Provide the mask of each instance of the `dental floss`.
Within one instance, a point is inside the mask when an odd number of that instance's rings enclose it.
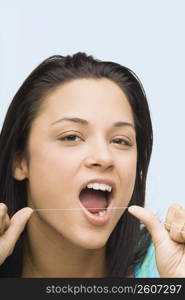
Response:
[[[35,209],[35,211],[50,210],[54,211],[59,210],[59,211],[64,210],[82,210],[82,208],[63,208],[59,209],[51,208],[43,208],[41,209]],[[127,207],[111,207],[109,208],[109,207],[104,210],[113,209],[118,209],[129,208]],[[100,209],[98,208],[88,208],[91,209]]]
[[[38,209],[34,209],[34,211],[63,211],[78,210],[82,210],[82,208],[63,208],[59,209],[55,208],[42,208]],[[106,208],[106,210],[110,209],[111,210],[115,210],[120,209],[127,208],[129,207],[109,207],[111,208]],[[176,224],[171,224],[164,222],[161,223],[164,225],[173,226],[178,226],[176,227],[180,226]],[[177,229],[178,233],[179,232],[185,233],[185,231],[182,231]],[[92,208],[95,209],[97,208]],[[97,209],[99,209],[98,207]]]

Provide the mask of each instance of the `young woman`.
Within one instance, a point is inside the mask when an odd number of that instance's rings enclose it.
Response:
[[[25,81],[16,94],[7,112],[0,137],[0,219],[0,277],[147,277],[150,271],[150,277],[185,277],[185,271],[185,235],[184,231],[185,212],[178,204],[169,208],[165,225],[160,223],[153,213],[144,208],[146,177],[152,149],[153,136],[150,115],[145,92],[139,80],[131,70],[116,63],[100,61],[83,53],[78,53],[71,56],[54,56],[47,59],[38,66]],[[141,230],[140,221],[145,224],[145,228]]]

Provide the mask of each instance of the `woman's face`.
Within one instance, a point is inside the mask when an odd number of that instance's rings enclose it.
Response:
[[[116,207],[127,207],[133,192],[135,182],[137,157],[136,136],[131,108],[126,97],[118,85],[107,79],[77,79],[59,86],[45,97],[42,108],[32,124],[28,143],[29,161],[27,165],[28,189],[29,198],[28,205],[38,209],[48,208],[60,210],[42,211],[35,212],[39,223],[53,230],[72,243],[86,249],[96,249],[104,246],[125,209],[120,209],[107,210],[109,216],[96,216],[100,222],[89,218],[82,208],[83,206],[78,197],[82,186],[92,180],[97,183],[110,181],[110,185],[114,184],[114,196],[109,206]],[[132,124],[129,125],[117,122],[126,122]],[[71,121],[67,118],[76,118]]]

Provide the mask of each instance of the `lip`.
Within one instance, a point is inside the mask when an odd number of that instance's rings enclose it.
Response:
[[[108,208],[103,216],[98,216],[94,214],[91,214],[81,203],[79,198],[79,201],[80,207],[81,207],[84,214],[84,215],[88,221],[95,225],[102,225],[106,224],[110,220],[111,214],[111,210],[110,208],[114,205],[112,205],[115,192],[115,184],[112,180],[100,178],[96,178],[88,181],[83,184],[80,189],[79,193],[78,197],[79,196],[81,191],[87,186],[87,184],[94,182],[107,184],[113,187],[108,201]]]
[[[95,178],[90,180],[89,180],[82,184],[79,191],[78,195],[79,197],[80,193],[87,185],[91,183],[95,183],[95,182],[97,183],[110,185],[112,188],[111,195],[111,199],[113,194],[114,195],[116,187],[116,185],[114,181],[110,179],[106,178]]]

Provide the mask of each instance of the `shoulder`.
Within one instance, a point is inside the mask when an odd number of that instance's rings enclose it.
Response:
[[[151,243],[147,250],[146,254],[142,262],[136,265],[134,269],[135,277],[136,278],[159,278],[160,276],[157,267],[155,256],[155,249],[153,243]]]

